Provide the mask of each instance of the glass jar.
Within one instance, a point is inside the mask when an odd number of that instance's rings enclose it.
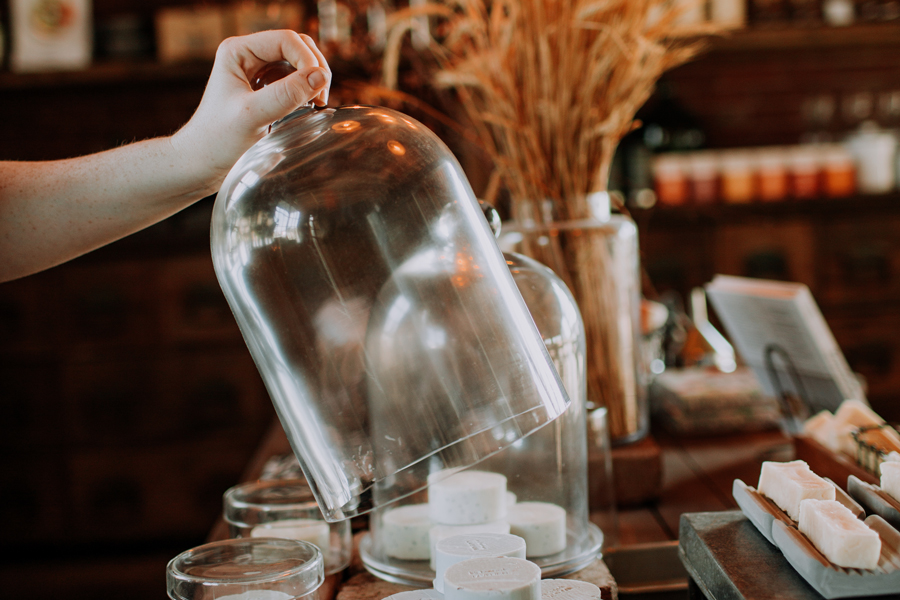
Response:
[[[666,206],[682,206],[689,200],[689,188],[687,174],[688,162],[684,156],[668,153],[659,155],[653,161],[654,185],[659,204]]]
[[[721,193],[723,202],[727,204],[741,204],[748,203],[754,200],[756,196],[756,181],[753,164],[752,154],[745,150],[728,150],[721,153]]]
[[[816,198],[820,193],[820,183],[821,167],[817,150],[814,146],[804,145],[792,147],[789,154],[789,168],[792,196],[797,199],[809,199]]]
[[[719,167],[716,153],[712,151],[700,151],[689,154],[688,165],[691,193],[692,198],[695,204],[700,205],[713,204],[719,200]]]
[[[555,369],[461,169],[449,149],[427,127],[396,111],[368,105],[315,110],[304,107],[273,125],[269,134],[245,153],[226,178],[214,204],[211,228],[212,255],[217,277],[268,390],[285,431],[326,519],[337,522],[422,490],[432,470],[467,467],[499,451],[562,414],[569,402]]]
[[[529,309],[572,402],[567,411],[554,422],[482,461],[472,470],[451,472],[435,469],[428,491],[405,499],[399,505],[376,509],[370,517],[370,532],[360,542],[360,554],[367,570],[385,579],[417,586],[435,579],[434,546],[440,539],[461,533],[512,533],[525,538],[527,558],[541,567],[544,577],[575,571],[595,561],[602,547],[603,533],[588,520],[588,499],[585,341],[583,324],[577,304],[563,281],[548,268],[528,257],[508,252],[504,254],[509,269]]]
[[[349,564],[352,550],[352,540],[349,520],[332,523],[326,522],[307,483],[303,480],[275,480],[250,482],[233,487],[223,495],[224,517],[229,526],[230,535],[235,538],[273,537],[305,541],[316,545],[324,556],[325,574],[329,575],[342,570]]]
[[[820,149],[823,172],[822,185],[825,195],[829,197],[851,197],[856,191],[856,169],[852,154],[842,144],[823,144]]]
[[[785,200],[789,196],[787,156],[785,151],[779,147],[766,147],[756,150],[756,167],[758,175],[758,196],[761,201],[770,202]]]
[[[317,591],[324,581],[323,557],[315,545],[301,541],[282,539],[257,538],[253,539],[235,539],[209,543],[184,552],[171,560],[166,567],[167,595],[173,600],[317,600]]]

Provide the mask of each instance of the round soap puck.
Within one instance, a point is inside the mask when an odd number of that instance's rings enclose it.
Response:
[[[443,592],[443,575],[450,566],[473,558],[486,557],[503,557],[526,558],[526,541],[520,537],[509,534],[475,533],[474,534],[456,535],[438,541],[435,546],[435,566],[436,576],[434,580],[434,589]]]
[[[528,558],[548,556],[565,550],[567,544],[566,533],[566,511],[558,505],[542,502],[520,502],[513,506],[508,513],[508,519],[510,526],[510,533],[521,537],[526,540],[527,554]]]
[[[539,600],[541,595],[541,570],[536,564],[521,558],[498,557],[494,558],[476,558],[460,562],[449,567],[444,574],[444,595],[447,600]]]

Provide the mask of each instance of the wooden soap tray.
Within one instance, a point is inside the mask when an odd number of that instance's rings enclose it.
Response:
[[[867,570],[840,567],[827,560],[804,534],[797,527],[797,523],[767,498],[740,480],[734,480],[733,495],[741,510],[767,540],[779,549],[787,560],[802,577],[826,599],[869,596],[900,592],[900,533],[878,515],[870,515],[864,522],[879,535],[882,541],[881,554],[877,569]],[[836,488],[836,499],[849,508],[859,517],[865,514],[861,506],[839,488]]]

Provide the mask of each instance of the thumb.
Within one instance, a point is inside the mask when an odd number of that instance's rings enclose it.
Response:
[[[327,98],[327,88],[330,82],[330,72],[317,66],[299,70],[283,78],[269,84],[254,93],[258,98],[260,111],[272,120],[276,120],[288,114],[298,108],[318,98]]]

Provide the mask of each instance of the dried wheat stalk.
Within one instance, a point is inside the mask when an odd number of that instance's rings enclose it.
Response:
[[[592,192],[605,191],[613,155],[621,138],[632,129],[635,112],[647,101],[661,73],[694,57],[701,43],[699,34],[712,33],[711,29],[678,30],[677,18],[694,0],[440,0],[421,10],[445,18],[440,39],[433,47],[439,67],[434,74],[435,85],[454,89],[512,198],[512,215],[520,222],[546,223],[545,202],[550,201],[552,221],[592,219],[587,197]],[[608,406],[610,428],[613,438],[628,437],[639,425],[635,405],[636,381],[619,349],[629,343],[615,320],[617,301],[606,236],[601,231],[580,230],[579,235],[550,235],[551,245],[526,247],[526,252],[548,264],[571,286],[582,312],[588,337],[588,396]],[[386,71],[396,67],[394,60],[386,60]],[[396,47],[385,55],[397,57]]]

